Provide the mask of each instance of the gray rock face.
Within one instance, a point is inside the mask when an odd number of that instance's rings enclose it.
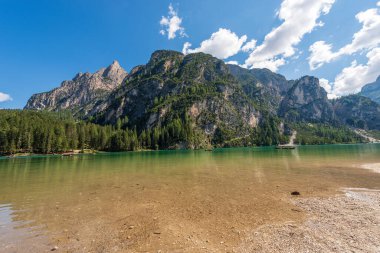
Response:
[[[93,74],[89,73],[79,73],[71,80],[62,82],[61,86],[50,91],[33,95],[28,101],[24,109],[43,110],[56,111],[68,109],[72,111],[75,114],[80,114],[85,115],[98,101],[103,99],[119,86],[127,75],[127,73],[116,60],[111,65],[106,68],[103,68]]]
[[[360,95],[364,96],[371,99],[379,104],[380,104],[380,75],[375,82],[365,85],[362,89]]]
[[[327,92],[319,85],[319,81],[316,77],[305,76],[300,79],[295,81],[294,85],[289,90],[281,103],[279,115],[291,121],[318,122],[330,122],[334,119],[334,114],[332,106],[327,97]]]
[[[277,74],[273,72],[268,69],[251,69],[251,70],[242,68],[236,65],[228,65],[229,68],[232,74],[239,82],[245,94],[259,105],[264,108],[268,110],[274,114],[276,114],[279,108],[280,103],[286,93],[292,85],[292,81],[288,81],[284,76]]]
[[[348,96],[342,97],[333,102],[334,110],[338,119],[339,119],[341,123],[357,128],[366,129],[373,129],[380,130],[380,105],[368,98],[358,95],[352,95]]]

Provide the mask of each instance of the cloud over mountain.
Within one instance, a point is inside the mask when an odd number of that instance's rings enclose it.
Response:
[[[325,64],[335,60],[340,57],[344,55],[351,55],[355,53],[360,52],[364,50],[370,50],[380,45],[380,8],[372,8],[365,11],[359,12],[355,17],[362,26],[360,30],[353,35],[351,43],[348,44],[339,49],[338,51],[334,52],[332,50],[333,45],[329,44],[324,41],[318,41],[314,43],[310,46],[309,50],[311,54],[309,58],[309,64],[311,71],[321,67]]]
[[[321,17],[319,16],[328,14],[335,0],[284,0],[282,3],[277,15],[279,19],[283,20],[283,23],[279,26],[275,28],[265,36],[264,42],[255,49],[245,61],[245,67],[257,67],[261,68],[265,67],[270,69],[273,71],[277,71],[279,67],[285,64],[287,58],[293,56],[297,49],[294,47],[299,44],[305,34],[310,33],[317,27],[323,25],[323,23],[317,21]]]
[[[246,34],[240,37],[233,32],[227,29],[220,28],[217,32],[213,33],[209,39],[202,41],[200,47],[193,49],[190,48],[191,44],[188,42],[185,43],[182,50],[184,54],[194,53],[198,52],[202,52],[210,54],[216,57],[221,59],[225,59],[232,56],[237,54],[241,50],[243,45],[247,40]],[[250,45],[251,48],[252,41]]]

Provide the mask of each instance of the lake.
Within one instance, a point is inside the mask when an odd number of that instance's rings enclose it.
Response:
[[[237,252],[245,237],[254,230],[268,224],[282,224],[289,221],[301,224],[307,219],[307,212],[299,211],[292,200],[296,198],[325,198],[336,195],[346,188],[380,189],[380,175],[370,168],[380,163],[380,144],[375,144],[353,145],[301,146],[294,150],[277,150],[273,147],[251,148],[217,149],[212,152],[200,151],[169,151],[113,153],[67,157],[51,156],[12,159],[0,158],[0,252],[41,252],[55,250],[62,252],[155,252],[217,252],[224,251]],[[298,191],[301,196],[291,196],[293,191]]]

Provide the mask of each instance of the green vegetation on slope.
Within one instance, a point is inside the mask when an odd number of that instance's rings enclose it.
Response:
[[[296,144],[305,145],[329,144],[344,143],[356,143],[365,141],[362,138],[346,127],[342,126],[340,127],[336,127],[326,124],[297,123],[293,123],[291,127],[297,130],[297,136],[295,142]]]

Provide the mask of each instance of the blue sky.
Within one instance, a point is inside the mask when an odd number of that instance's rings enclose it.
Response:
[[[60,85],[63,80],[72,79],[77,72],[93,72],[112,63],[115,58],[128,71],[133,67],[147,62],[152,52],[158,49],[172,49],[188,53],[202,51],[211,54],[228,62],[233,62],[248,68],[255,67],[267,67],[292,79],[298,78],[304,75],[314,75],[322,79],[322,84],[331,96],[348,94],[358,91],[363,84],[374,81],[380,73],[380,2],[372,0],[246,0],[227,1],[207,0],[198,1],[182,0],[177,1],[153,0],[0,0],[0,102],[0,108],[22,108],[32,94],[49,90]]]

